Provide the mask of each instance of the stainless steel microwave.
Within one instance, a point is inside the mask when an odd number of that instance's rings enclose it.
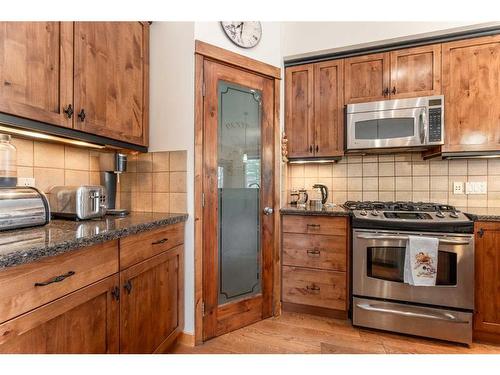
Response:
[[[346,114],[346,152],[362,151],[367,152],[388,149],[395,149],[424,148],[437,145],[442,145],[444,140],[444,97],[440,95],[405,99],[401,99],[355,104],[348,104]]]

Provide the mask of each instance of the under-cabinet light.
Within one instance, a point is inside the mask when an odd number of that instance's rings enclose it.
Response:
[[[289,160],[288,163],[291,164],[308,164],[327,163],[336,163],[339,161],[335,159],[309,159],[311,160],[305,159],[301,159],[303,160]]]

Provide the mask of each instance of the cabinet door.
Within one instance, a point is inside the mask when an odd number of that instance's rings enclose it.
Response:
[[[391,99],[406,98],[424,96],[439,95],[441,92],[441,44],[432,45],[394,51],[390,53],[391,68],[390,72],[391,86],[390,84]]]
[[[139,22],[75,22],[74,64],[75,68],[75,109],[80,116],[75,117],[75,129],[135,144],[147,145],[148,129],[148,95],[149,25]]]
[[[72,127],[72,120],[63,111],[72,103],[73,85],[73,24],[69,22],[0,22],[0,111],[17,116],[61,126]]]
[[[118,276],[111,276],[98,282],[6,322],[0,325],[0,353],[72,354],[84,353],[89,354],[118,353],[118,344],[119,324],[118,317],[119,309],[113,291],[118,288]]]
[[[445,121],[446,125],[444,151],[485,151],[500,150],[500,35],[491,36],[446,43],[442,45],[443,62],[443,91],[445,99]]]
[[[498,245],[500,242],[500,223],[493,223],[475,222],[475,229],[476,236],[475,243],[475,303],[474,330],[493,334],[497,334],[500,341],[500,276],[499,272],[500,266],[500,249]]]
[[[389,98],[389,91],[390,53],[380,53],[363,56],[354,57],[345,59],[345,90],[344,92],[346,104],[383,100]]]
[[[288,138],[288,152],[290,158],[303,157],[312,157],[314,154],[314,125],[313,98],[314,94],[313,90],[314,84],[313,75],[314,73],[313,64],[304,65],[286,68],[285,86],[286,120],[285,127]]]
[[[183,327],[183,274],[182,270],[183,262],[183,247],[179,246],[133,266],[121,272],[120,278],[121,284],[120,323],[120,353],[143,353],[164,352],[171,344]]]
[[[320,157],[340,156],[343,155],[343,130],[344,126],[343,119],[343,60],[336,60],[314,64],[314,97],[315,145],[314,150],[315,156]]]

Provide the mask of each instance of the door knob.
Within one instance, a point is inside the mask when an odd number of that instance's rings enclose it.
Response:
[[[273,208],[269,207],[265,207],[263,211],[265,215],[269,215],[273,214],[274,211]]]

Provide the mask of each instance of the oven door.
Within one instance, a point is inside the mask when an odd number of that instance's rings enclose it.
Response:
[[[427,134],[426,107],[418,107],[414,108],[385,110],[351,113],[347,113],[347,150],[382,148],[400,148],[422,146],[426,144]]]
[[[371,230],[354,229],[353,234],[353,294],[360,297],[372,297],[398,301],[411,302],[437,306],[453,307],[472,310],[474,305],[474,247],[472,235],[402,232],[378,231]],[[405,253],[407,238],[409,234],[416,235],[426,235],[439,238],[438,267],[436,286],[414,286],[404,283],[404,273]]]

